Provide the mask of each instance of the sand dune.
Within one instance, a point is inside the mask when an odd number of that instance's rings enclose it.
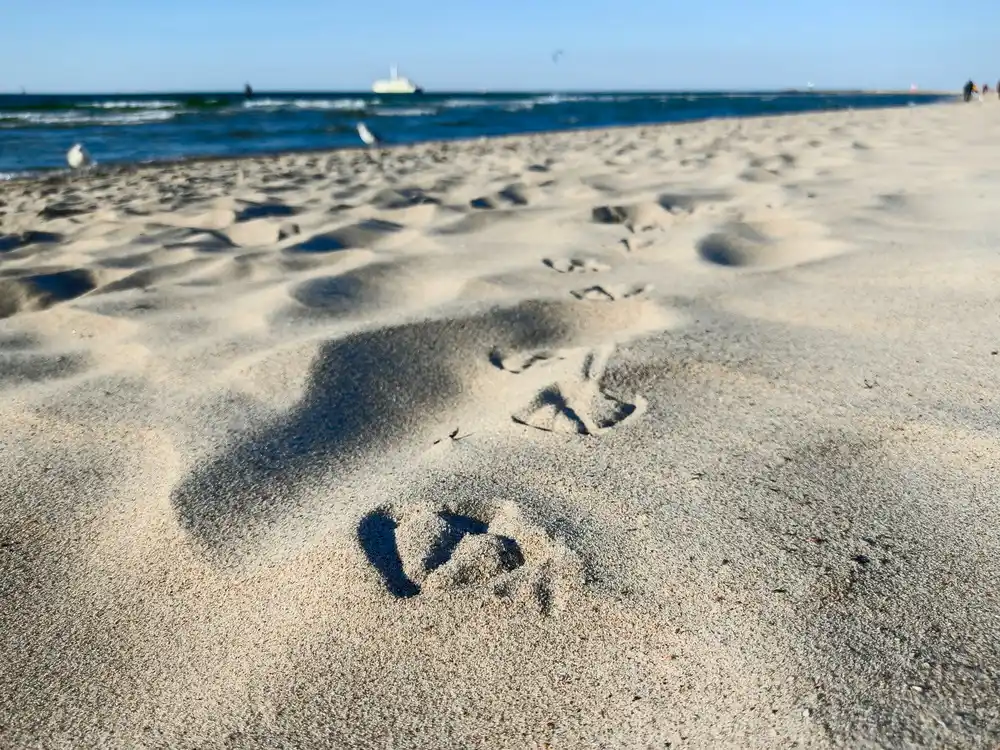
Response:
[[[545,135],[386,150],[381,161],[355,151],[111,170],[0,184],[0,746],[17,747],[936,747],[994,747],[1000,740],[1000,555],[997,289],[998,111],[994,105],[855,112]]]

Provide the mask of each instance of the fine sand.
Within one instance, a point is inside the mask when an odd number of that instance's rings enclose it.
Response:
[[[0,184],[0,747],[327,748],[996,748],[1000,740],[1000,107],[994,102],[569,133],[387,150],[196,163]]]

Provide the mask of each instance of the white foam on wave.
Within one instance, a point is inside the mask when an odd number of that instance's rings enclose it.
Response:
[[[509,112],[525,111],[533,109],[539,102],[535,99],[527,99],[525,100],[516,100],[503,103],[502,109]]]
[[[471,99],[448,99],[439,103],[438,106],[449,109],[454,108],[470,108],[481,107],[498,106],[505,103],[501,100]]]
[[[362,110],[367,108],[368,102],[362,99],[344,99],[340,100],[294,100],[293,105],[298,108],[307,109],[355,110]]]
[[[176,112],[157,110],[142,110],[134,112],[114,114],[98,114],[78,110],[74,111],[38,113],[39,112],[12,112],[0,114],[0,127],[17,127],[24,124],[39,125],[129,125],[167,121],[176,117]]]
[[[599,102],[620,101],[621,97],[614,95],[571,94],[552,93],[538,98],[537,103],[546,105],[553,104],[577,103],[588,102]]]
[[[272,99],[265,98],[245,101],[242,107],[250,109],[275,109],[288,108],[318,110],[363,110],[371,103],[362,99],[338,99],[328,100],[320,99],[316,100],[308,99]]]
[[[437,105],[445,109],[467,108],[497,108],[509,111],[528,110],[540,104],[551,104],[560,103],[568,100],[559,98],[557,94],[551,94],[521,99],[480,99],[466,98],[446,99]]]
[[[406,116],[411,117],[418,116],[433,115],[438,111],[433,108],[377,108],[373,110],[373,114],[382,117],[402,117]]]
[[[108,100],[89,103],[83,105],[89,108],[110,109],[151,109],[149,110],[176,108],[181,104],[175,101],[161,100],[150,100],[146,101],[140,100]]]
[[[271,99],[263,98],[244,101],[242,106],[247,109],[276,108],[287,105],[284,100]]]
[[[493,103],[498,105],[506,111],[512,112],[529,110],[541,106],[557,105],[571,103],[615,103],[632,101],[642,99],[647,99],[651,97],[638,95],[575,95],[554,93],[545,95],[536,96],[528,99],[511,100]]]

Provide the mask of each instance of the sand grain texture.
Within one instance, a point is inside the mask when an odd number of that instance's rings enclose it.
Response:
[[[386,150],[380,164],[352,152],[187,164],[0,184],[0,729],[2,747],[682,748],[988,748],[1000,745],[1000,509],[999,169],[1000,109],[991,104],[840,113],[547,135]]]

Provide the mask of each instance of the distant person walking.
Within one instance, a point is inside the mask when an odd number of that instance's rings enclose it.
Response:
[[[975,87],[974,83],[969,79],[963,88],[963,102],[969,102],[974,91]]]

